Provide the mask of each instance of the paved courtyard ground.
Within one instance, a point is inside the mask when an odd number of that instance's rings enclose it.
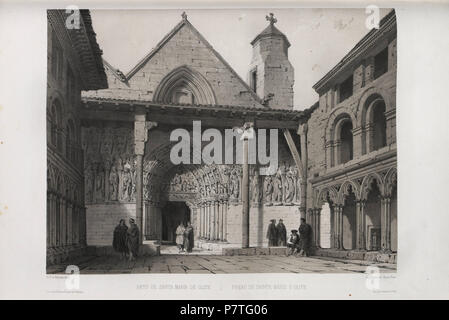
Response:
[[[379,267],[380,272],[389,273],[396,272],[396,264],[377,263],[355,260],[342,260],[318,257],[270,256],[227,256],[187,254],[175,255],[171,254],[151,257],[140,257],[135,261],[123,261],[117,256],[83,257],[77,261],[53,266],[47,268],[47,273],[64,273],[67,264],[74,264],[78,266],[81,274],[150,273],[183,273],[206,274],[247,273],[364,273],[368,265]]]

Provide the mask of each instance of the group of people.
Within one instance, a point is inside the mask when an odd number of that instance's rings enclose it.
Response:
[[[288,255],[297,254],[301,256],[310,256],[310,248],[312,240],[312,229],[310,225],[306,223],[305,219],[301,217],[301,223],[298,230],[294,229],[291,232],[289,239],[287,241],[287,231],[282,219],[281,218],[276,226],[276,219],[269,220],[271,221],[268,227],[267,234],[268,244],[270,247],[277,246],[286,246],[289,248]]]
[[[190,222],[189,220],[186,225],[185,227],[182,221],[181,221],[177,228],[175,232],[176,234],[176,242],[178,249],[179,253],[183,252],[187,252],[188,253],[192,252],[194,245],[194,231],[193,227]]]
[[[118,225],[114,228],[113,242],[113,246],[114,250],[120,253],[122,259],[135,260],[138,256],[140,232],[133,218],[130,218],[129,221],[130,227],[127,226],[124,219],[120,220]]]

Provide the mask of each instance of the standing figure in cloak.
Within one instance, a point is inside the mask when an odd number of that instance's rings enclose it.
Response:
[[[277,238],[277,245],[280,246],[286,246],[287,235],[286,232],[286,228],[284,224],[282,219],[279,219],[279,221],[277,225],[276,224]]]
[[[272,219],[270,224],[269,224],[267,232],[268,246],[271,247],[277,246],[277,233],[276,224],[275,226],[276,220],[274,219]]]
[[[300,250],[299,255],[302,256],[309,256],[310,254],[310,250],[312,239],[312,229],[310,225],[305,222],[307,221],[303,218],[301,218],[301,223],[299,228],[300,238]]]
[[[119,224],[115,227],[113,237],[113,247],[116,252],[120,253],[120,259],[124,259],[126,258],[128,253],[127,240],[127,232],[128,228],[125,223],[124,219],[119,220]]]
[[[127,241],[129,253],[129,261],[134,260],[136,259],[138,255],[139,245],[139,239],[140,233],[138,228],[133,218],[129,218],[130,227],[127,232]]]
[[[187,252],[187,253],[191,253],[193,249],[194,243],[194,230],[192,226],[190,221],[187,222],[187,227],[185,228],[184,235],[184,247]]]
[[[185,250],[184,246],[184,242],[185,242],[184,238],[184,234],[185,228],[182,221],[181,221],[175,232],[176,234],[176,242],[178,249],[178,253],[180,253]]]

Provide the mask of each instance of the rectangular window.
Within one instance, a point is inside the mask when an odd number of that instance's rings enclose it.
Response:
[[[384,49],[374,57],[374,79],[378,78],[379,77],[388,71],[388,47]]]
[[[250,85],[251,89],[255,92],[257,92],[257,71],[256,69],[251,71]]]
[[[352,73],[350,77],[349,77],[344,81],[340,84],[339,93],[339,98],[340,96],[339,102],[341,102],[353,95],[353,77]]]

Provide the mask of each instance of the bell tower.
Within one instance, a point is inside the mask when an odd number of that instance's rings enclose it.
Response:
[[[265,106],[275,109],[293,109],[293,97],[294,69],[288,59],[288,50],[290,44],[287,38],[279,29],[274,26],[277,21],[272,12],[265,17],[269,24],[251,43],[253,50],[252,60],[250,65],[249,78],[249,83],[251,88],[264,102]]]

